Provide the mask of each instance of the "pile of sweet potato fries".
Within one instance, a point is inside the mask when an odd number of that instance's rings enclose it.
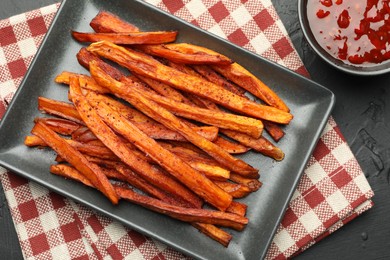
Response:
[[[57,117],[37,117],[30,136],[25,137],[25,145],[32,147],[49,147],[57,153],[56,163],[49,168],[52,173],[81,182],[100,191],[114,204],[123,199],[188,223],[227,247],[232,237],[222,226],[241,231],[248,222],[246,215],[247,205],[237,200],[261,188],[258,170],[233,155],[253,150],[278,161],[283,159],[284,152],[263,136],[263,128],[276,143],[284,136],[283,126],[289,123],[293,117],[285,103],[266,85],[247,70],[224,55],[203,47],[175,42],[178,32],[169,31],[142,32],[137,27],[108,12],[101,11],[90,21],[94,33],[72,32],[75,41],[91,43],[86,47],[82,47],[77,55],[77,61],[89,71],[88,75],[63,71],[54,81],[69,86],[69,102],[65,102],[39,97],[38,110]],[[256,102],[250,99],[251,95],[261,100]]]

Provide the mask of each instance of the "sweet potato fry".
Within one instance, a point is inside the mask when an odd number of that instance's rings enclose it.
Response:
[[[147,136],[140,130],[104,102],[100,102],[97,104],[93,104],[93,99],[96,94],[89,92],[87,97],[93,105],[97,112],[108,125],[127,139],[139,149],[150,156],[153,160],[192,190],[193,191],[212,205],[219,209],[224,210],[230,205],[232,199],[231,196],[224,192],[208,179],[198,172],[196,171],[186,163],[162,147],[155,141]]]
[[[180,92],[166,84],[156,80],[146,77],[138,75],[136,76],[139,78],[159,94],[165,97],[167,97],[179,102],[189,105],[193,105],[191,104],[193,103],[180,93]]]
[[[289,112],[289,108],[278,95],[259,79],[243,67],[237,63],[233,63],[226,66],[212,66],[212,68],[224,76],[228,79],[235,83],[262,100],[266,103],[283,111]]]
[[[245,197],[252,192],[247,186],[240,184],[224,181],[214,181],[217,185],[223,189],[235,198],[241,198]]]
[[[188,203],[187,203],[180,198],[171,196],[167,193],[157,188],[146,181],[123,164],[119,162],[114,162],[114,168],[102,168],[103,171],[108,178],[112,178],[124,181],[125,182],[145,193],[164,202],[172,204],[177,206],[188,207]]]
[[[199,207],[202,203],[200,199],[192,192],[173,179],[161,173],[157,168],[153,167],[141,158],[135,155],[131,149],[114,133],[112,129],[107,126],[100,118],[96,111],[91,107],[86,99],[81,92],[81,90],[77,78],[72,77],[70,83],[70,90],[73,101],[80,115],[84,119],[85,123],[97,137],[127,165],[141,176],[152,183],[154,185],[173,194],[180,196],[184,200],[195,207]]]
[[[239,173],[248,177],[257,178],[258,176],[258,170],[249,165],[243,161],[232,156],[213,143],[200,136],[189,127],[184,124],[168,111],[155,103],[147,99],[135,89],[130,89],[120,82],[116,81],[99,68],[93,61],[90,66],[91,74],[99,84],[111,90],[115,94],[126,100],[143,112],[171,129],[179,132],[189,141],[203,150],[219,162],[228,169]]]
[[[232,237],[229,233],[211,224],[207,224],[195,222],[191,223],[191,224],[203,233],[220,243],[226,247],[229,243]],[[49,170],[54,174],[80,182],[90,187],[94,187],[90,181],[84,177],[81,173],[71,166],[66,165],[62,164],[52,165]],[[168,196],[163,192],[148,184],[147,182],[143,181],[141,185],[134,185],[134,182],[132,185],[152,196],[164,202],[172,205],[181,206],[178,201]],[[105,170],[104,172],[108,178],[115,178],[126,182],[126,178],[118,172],[116,174],[114,170]]]
[[[176,40],[177,32],[175,31],[170,31],[148,32],[141,32],[119,33],[86,33],[82,32],[72,31],[71,33],[74,39],[80,42],[90,42],[107,41],[112,42],[116,44],[124,44],[128,45],[135,44],[159,44],[172,42]]]
[[[229,179],[230,175],[230,171],[218,166],[206,164],[205,163],[193,161],[194,162],[189,162],[190,166],[202,173],[210,179],[213,180],[225,180]]]
[[[274,123],[266,121],[264,121],[264,126],[267,131],[274,141],[278,142],[285,134],[281,127]]]
[[[210,224],[206,224],[197,222],[198,223],[193,223],[191,224],[201,232],[210,237],[221,244],[226,247],[228,246],[232,238],[230,234],[223,230],[215,226]]]
[[[157,103],[169,111],[178,116],[198,121],[207,124],[213,125],[222,128],[234,130],[245,133],[256,138],[260,137],[263,129],[263,125],[261,121],[253,118],[217,111],[213,111],[208,109],[204,109],[189,105],[155,94],[154,94],[129,80],[123,79],[122,83],[126,84],[126,87],[130,87],[135,89],[148,99]]]
[[[232,202],[229,207],[229,208],[226,209],[226,212],[232,213],[236,214],[240,216],[245,216],[246,214],[247,206],[246,204],[235,201],[232,201]]]
[[[105,11],[101,11],[91,20],[90,25],[96,32],[102,33],[123,32],[136,32],[140,30],[134,25],[130,23],[126,22],[117,16],[109,12]]]
[[[52,130],[43,123],[39,121],[37,121],[31,132],[35,135],[39,137],[43,140],[55,151],[64,159],[71,164],[78,170],[99,190],[106,195],[109,200],[114,204],[117,204],[119,199],[116,193],[111,184],[106,177],[102,172],[98,166],[89,162],[83,155],[74,148],[69,145],[65,140],[60,137]]]
[[[58,164],[56,165],[51,165],[50,168],[50,172],[57,175],[80,182],[87,186],[95,188],[95,187],[88,178],[87,178],[81,173],[73,167],[68,165],[62,164]]]
[[[113,160],[118,160],[117,156],[110,150],[106,147],[104,146],[100,146],[83,143],[81,143],[77,141],[69,139],[64,139],[65,143],[66,142],[75,149],[84,154],[101,158]],[[32,135],[34,136],[26,136],[24,142],[25,145],[30,147],[37,146],[47,146],[45,142],[40,137],[36,136]]]
[[[49,114],[55,115],[72,121],[76,122],[80,124],[85,125],[79,114],[75,108],[73,104],[68,103],[54,100],[43,97],[38,97],[38,109]]]
[[[181,90],[193,93],[215,102],[221,105],[244,114],[250,115],[256,118],[263,119],[283,124],[287,124],[292,120],[293,116],[289,113],[281,110],[274,107],[262,105],[246,99],[231,92],[221,87],[201,78],[185,74],[179,71],[164,65],[146,55],[141,54],[133,50],[127,49],[106,41],[94,43],[87,47],[87,50],[98,55],[111,60],[119,64],[140,75],[147,76],[161,81]]]
[[[206,48],[186,43],[170,43],[172,44],[149,45],[140,45],[135,47],[150,55],[161,57],[169,60],[174,62],[188,64],[205,64],[224,65],[228,65],[232,63],[231,59],[225,56],[210,50]]]
[[[120,196],[124,199],[152,210],[169,216],[176,219],[187,222],[197,222],[217,225],[232,228],[236,230],[242,230],[248,222],[248,218],[235,214],[218,211],[203,209],[195,209],[178,207],[173,205],[168,204],[163,202],[137,193],[132,190],[121,187],[115,186],[116,190]]]
[[[70,135],[76,131],[83,126],[75,122],[69,120],[58,118],[39,118],[35,120],[39,120],[43,122],[49,127],[57,133],[64,135]]]
[[[71,138],[73,140],[83,143],[91,143],[91,145],[94,141],[98,140],[96,136],[93,133],[88,127],[84,126],[85,127],[81,127],[72,133]]]
[[[253,192],[253,191],[257,191],[262,185],[261,181],[254,179],[246,178],[238,174],[232,172],[230,176],[230,180],[237,183],[242,184],[246,186]]]
[[[261,153],[278,161],[279,161],[283,160],[284,156],[284,152],[279,148],[266,139],[265,137],[261,136],[262,137],[256,139],[244,134],[233,131],[227,130],[223,130],[223,134],[233,139],[238,141],[242,144],[255,150]]]
[[[233,83],[228,81],[227,79],[223,77],[208,66],[204,65],[196,65],[192,66],[194,70],[209,81],[213,83],[223,87],[229,91],[237,95],[244,97],[245,95],[246,90],[238,86]]]
[[[102,61],[97,55],[93,54],[90,52],[84,47],[79,50],[76,56],[79,63],[81,65],[87,69],[88,71],[89,69],[89,63],[93,60],[94,60],[99,63],[99,67],[100,65],[109,75],[117,80],[118,80],[124,75],[121,71],[105,62]]]
[[[33,135],[28,135],[30,136],[26,136],[24,140],[24,144],[29,147],[33,147],[38,146],[43,147],[47,147],[47,144],[42,139],[37,136]]]
[[[95,82],[91,77],[81,74],[65,71],[61,73],[55,78],[55,82],[58,83],[65,84],[69,85],[69,81],[70,77],[75,76],[79,77],[79,79],[81,87],[87,89],[98,92],[103,94],[108,93],[108,90],[102,87]]]
[[[222,137],[218,137],[214,142],[214,143],[226,151],[231,154],[241,154],[246,152],[250,150],[250,148],[245,146],[238,143],[234,143],[230,141],[229,141]],[[223,133],[223,130],[222,131]]]

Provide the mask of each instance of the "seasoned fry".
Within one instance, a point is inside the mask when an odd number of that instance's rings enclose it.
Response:
[[[230,234],[223,230],[211,224],[206,224],[197,222],[193,222],[192,225],[205,234],[220,243],[226,247],[229,243],[232,238]],[[70,166],[62,164],[52,165],[49,170],[54,174],[80,182],[88,186],[94,187],[91,182],[87,179],[78,171],[74,168]],[[179,201],[170,197],[142,180],[142,179],[137,178],[141,181],[141,185],[138,185],[133,182],[132,185],[143,191],[164,202],[168,203],[172,205],[181,206]],[[119,173],[117,174],[112,170],[105,170],[104,173],[110,178],[114,178],[122,180],[127,181],[125,177]]]
[[[284,156],[284,152],[279,148],[274,145],[264,137],[262,135],[261,137],[256,139],[244,134],[233,131],[231,131],[226,129],[222,131],[220,131],[224,134],[229,137],[240,142],[240,143],[257,151],[278,161],[279,161],[283,160]]]
[[[284,131],[276,124],[271,122],[266,121],[262,123],[264,123],[264,126],[267,131],[272,138],[274,140],[277,142],[285,135]]]
[[[75,108],[73,104],[65,103],[66,102],[57,101],[43,97],[38,97],[38,109],[47,113],[50,114],[62,117],[63,118],[76,122],[80,124],[85,125],[79,114]]]
[[[156,142],[153,139],[149,138],[140,130],[114,110],[110,108],[110,106],[103,102],[99,102],[93,105],[97,112],[108,125],[127,139],[139,149],[150,156],[153,160],[192,190],[193,191],[212,205],[219,209],[224,210],[230,205],[232,199],[231,196],[224,192],[208,179],[195,170],[183,161],[162,147]],[[87,98],[92,102],[93,102],[95,94],[91,92],[87,94]]]
[[[170,31],[148,32],[140,32],[118,33],[87,33],[72,31],[71,33],[74,38],[75,39],[80,42],[90,42],[107,41],[112,42],[116,44],[159,44],[172,42],[176,40],[177,32],[175,31]]]
[[[39,137],[61,156],[63,158],[72,165],[78,170],[99,190],[107,196],[113,204],[117,204],[119,199],[118,195],[116,193],[111,184],[106,177],[102,172],[98,166],[89,162],[83,155],[74,148],[69,145],[65,140],[61,138],[52,130],[43,123],[39,121],[37,121],[31,132],[35,135]]]
[[[58,164],[56,165],[51,165],[50,168],[50,172],[54,174],[80,182],[87,186],[95,188],[95,187],[88,178],[87,178],[81,173],[73,167],[68,165],[62,164]]]
[[[201,78],[185,74],[179,71],[164,65],[146,55],[141,54],[133,50],[127,49],[106,41],[92,43],[87,50],[98,55],[111,60],[119,64],[140,75],[147,76],[161,81],[181,90],[193,93],[215,102],[230,109],[252,116],[256,118],[263,119],[282,124],[287,124],[292,120],[293,116],[289,113],[273,107],[259,104],[241,97],[223,88]]]
[[[132,171],[122,163],[118,162],[114,162],[111,164],[111,168],[102,168],[104,172],[108,178],[113,178],[121,180],[128,183],[134,187],[138,189],[155,198],[159,199],[164,202],[179,206],[188,207],[188,204],[179,197],[170,196],[169,194],[152,185],[146,181],[137,174]]]
[[[75,122],[69,120],[58,118],[39,118],[34,121],[39,120],[43,122],[49,127],[57,133],[64,135],[70,135],[76,131],[83,126]]]
[[[243,67],[237,63],[233,63],[226,66],[212,66],[212,68],[230,80],[235,83],[262,100],[266,103],[283,111],[289,112],[289,108],[277,94],[273,91],[265,84],[251,73]]]
[[[217,145],[226,151],[231,154],[241,154],[246,152],[250,150],[250,148],[240,144],[229,141],[224,138],[219,136],[214,142]],[[222,132],[224,131],[223,129]]]
[[[123,78],[123,74],[121,71],[105,62],[104,62],[96,55],[90,52],[84,47],[79,50],[79,51],[76,56],[79,63],[88,70],[89,70],[89,63],[93,60],[99,63],[99,66],[103,68],[109,75],[117,80],[119,80],[122,76]]]
[[[201,232],[215,240],[221,244],[226,247],[228,246],[232,238],[232,236],[230,234],[223,230],[215,226],[210,224],[198,223],[193,223],[191,224]]]
[[[108,148],[133,170],[156,186],[173,194],[176,194],[195,207],[198,207],[201,203],[199,198],[186,188],[173,179],[163,174],[156,168],[152,166],[134,154],[130,148],[102,121],[96,111],[91,107],[86,99],[82,94],[77,78],[71,78],[70,90],[73,101],[80,115],[91,130]]]
[[[33,147],[38,146],[43,147],[47,147],[46,141],[45,143],[40,137],[33,135],[29,135],[31,136],[26,136],[24,140],[24,144],[29,147]]]
[[[176,115],[201,122],[207,124],[213,125],[222,128],[224,128],[246,133],[256,138],[260,137],[263,129],[263,125],[261,121],[256,119],[218,111],[213,111],[208,109],[204,109],[189,105],[152,93],[141,86],[137,84],[133,84],[133,82],[123,78],[123,83],[128,87],[130,87],[140,92],[144,96],[150,100],[155,102],[169,111]]]
[[[121,187],[115,186],[116,190],[121,197],[122,198],[152,210],[186,222],[198,222],[217,225],[220,226],[229,227],[238,230],[242,230],[248,222],[248,218],[235,214],[229,213],[204,209],[195,209],[178,207],[173,205],[170,205],[161,201],[145,196],[139,194],[130,189],[126,189]]]
[[[123,32],[135,32],[139,31],[138,27],[125,21],[117,16],[109,12],[105,11],[101,11],[91,20],[90,25],[96,32],[102,33]]]
[[[243,161],[232,156],[213,143],[196,134],[191,128],[184,124],[168,111],[147,99],[135,89],[135,91],[130,91],[121,83],[108,76],[93,62],[91,62],[90,69],[92,75],[99,84],[111,90],[115,94],[123,98],[146,114],[173,130],[180,132],[186,139],[203,150],[219,162],[228,169],[249,177],[258,178],[258,170],[252,167]]]
[[[230,179],[235,182],[247,186],[253,193],[253,191],[257,191],[262,185],[262,184],[259,180],[255,179],[246,178],[238,174],[232,172],[230,175]]]
[[[217,185],[223,189],[235,198],[241,198],[245,197],[253,191],[246,186],[241,184],[240,184],[224,181],[214,181]]]
[[[245,95],[246,90],[230,82],[225,78],[223,77],[208,66],[202,65],[195,65],[191,67],[202,76],[208,80],[209,81],[213,83],[223,87],[229,91],[235,94],[240,96],[245,97],[244,93]]]
[[[149,45],[140,45],[135,47],[141,50],[147,54],[164,58],[174,62],[188,64],[205,64],[224,65],[228,65],[232,63],[231,59],[225,56],[210,50],[206,48],[186,43],[170,43],[172,44]]]
[[[97,138],[89,128],[84,126],[85,127],[81,127],[72,133],[71,138],[73,140],[83,143],[88,143],[92,144],[94,141],[98,140]]]
[[[163,96],[168,97],[176,101],[189,105],[193,105],[191,101],[189,100],[183,95],[180,92],[173,88],[168,85],[156,80],[146,77],[138,75],[136,76],[139,78],[159,94]]]
[[[87,89],[98,92],[103,94],[108,93],[108,90],[102,87],[95,82],[91,77],[81,74],[64,71],[61,73],[55,78],[55,82],[58,83],[65,84],[69,85],[69,81],[70,77],[75,77],[76,75],[79,79],[81,87]]]
[[[71,146],[80,152],[84,154],[101,158],[113,160],[118,160],[117,156],[110,150],[104,146],[100,146],[83,143],[81,143],[77,141],[69,139],[64,139],[64,141],[68,143]],[[47,146],[47,144],[40,137],[36,136],[32,135],[34,136],[26,136],[24,142],[25,145],[30,147],[37,146]]]
[[[201,122],[207,124],[214,125],[223,128],[231,129],[247,133],[252,136],[258,137],[262,134],[263,125],[261,121],[251,118],[236,115],[219,111],[213,111],[206,109],[199,108],[182,101],[180,97],[175,96],[175,94],[171,95],[170,98],[166,98],[152,92],[148,89],[128,78],[125,77],[120,80],[125,84],[137,89],[147,98],[157,103],[176,115]]]
[[[232,201],[232,202],[227,210],[226,208],[226,212],[232,213],[236,214],[240,216],[244,216],[246,215],[247,205],[236,201]]]

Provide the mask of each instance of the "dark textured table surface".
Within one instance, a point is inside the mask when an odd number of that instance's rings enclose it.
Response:
[[[297,0],[272,0],[297,50],[313,80],[332,90],[336,96],[336,105],[332,114],[366,175],[375,193],[373,208],[309,249],[296,259],[390,259],[390,90],[390,74],[372,77],[363,77],[351,76],[337,71],[326,64],[315,55],[303,38],[298,20],[297,7]],[[21,259],[22,255],[16,234],[1,185],[0,186],[0,259]],[[0,19],[54,3],[60,0],[2,0],[0,4]]]

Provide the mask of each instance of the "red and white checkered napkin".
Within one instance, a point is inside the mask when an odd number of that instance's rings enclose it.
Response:
[[[0,176],[18,235],[24,256],[29,259],[69,258],[118,259],[126,257],[130,259],[179,259],[185,257],[174,250],[125,227],[120,224],[70,200],[49,191],[45,188],[0,168]],[[309,247],[345,224],[372,206],[371,198],[373,193],[357,162],[342,136],[335,122],[330,118],[314,153],[309,162],[299,185],[267,255],[268,259],[282,259],[292,256]],[[269,0],[229,1],[216,1],[148,0],[148,2],[261,55],[300,73],[307,75],[302,63],[294,49],[280,20]],[[7,106],[27,69],[57,10],[58,5],[52,5],[44,8],[9,18],[0,22],[0,119]]]

